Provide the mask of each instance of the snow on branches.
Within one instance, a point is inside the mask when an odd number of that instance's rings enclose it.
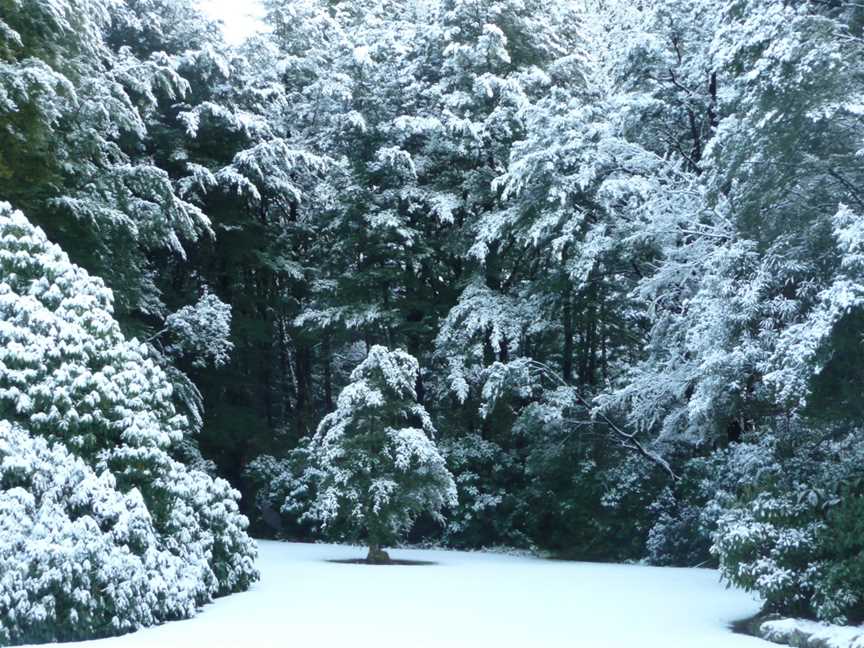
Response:
[[[172,385],[144,343],[125,339],[113,317],[112,292],[77,266],[21,214],[0,203],[0,417],[14,423],[0,434],[7,442],[0,485],[0,528],[18,527],[14,556],[34,561],[21,578],[45,570],[47,581],[20,580],[11,566],[0,580],[0,604],[21,606],[14,625],[5,630],[14,639],[62,640],[118,633],[159,621],[193,614],[197,606],[213,596],[244,588],[258,576],[253,566],[255,548],[245,533],[247,522],[237,507],[238,494],[227,483],[186,467],[174,459],[190,427],[174,410]],[[47,553],[45,533],[63,537],[61,554]],[[130,521],[102,505],[127,512]],[[84,516],[89,507],[95,507],[89,523]],[[140,595],[116,588],[141,588]],[[76,505],[76,491],[83,500]]]
[[[456,505],[456,486],[434,441],[435,432],[431,419],[423,406],[416,402],[415,385],[419,368],[416,359],[403,351],[391,351],[381,346],[373,346],[366,359],[351,373],[351,382],[339,396],[336,410],[322,419],[312,443],[310,479],[314,480],[317,493],[306,515],[327,527],[334,526],[350,537],[364,537],[370,548],[370,558],[383,546],[392,544],[410,528],[418,514],[427,512],[440,519],[442,508]]]

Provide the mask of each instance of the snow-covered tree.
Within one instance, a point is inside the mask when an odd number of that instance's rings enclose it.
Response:
[[[104,637],[127,632],[165,620],[190,616],[211,595],[212,577],[207,574],[206,556],[194,550],[191,556],[180,555],[164,542],[138,489],[122,492],[110,470],[98,473],[82,459],[71,454],[62,443],[47,441],[5,421],[0,421],[0,643],[45,642]]]
[[[351,538],[364,538],[369,548],[367,561],[384,563],[390,559],[383,548],[394,544],[413,524],[418,515],[428,512],[440,520],[442,508],[456,505],[456,486],[434,441],[435,430],[427,411],[416,400],[417,360],[402,350],[391,351],[380,345],[370,348],[368,356],[351,374],[351,383],[339,394],[336,410],[323,418],[313,440],[309,479],[314,480],[317,493],[307,514],[325,527],[338,525]]]
[[[154,550],[166,552],[183,572],[180,602],[167,595],[141,601],[151,608],[139,614],[132,603],[126,603],[111,626],[95,632],[116,633],[146,624],[194,613],[195,606],[215,596],[246,588],[257,576],[254,566],[255,548],[245,532],[247,521],[238,511],[238,494],[224,481],[185,466],[174,459],[191,429],[185,418],[177,414],[172,401],[172,385],[144,343],[125,339],[113,317],[113,296],[103,283],[78,267],[21,214],[0,203],[0,418],[12,423],[31,437],[45,439],[84,461],[93,476],[80,476],[116,493],[118,503],[128,496],[152,529]],[[87,624],[70,625],[65,604],[47,608],[35,603],[20,632],[35,632],[44,638],[85,638],[94,629]],[[123,571],[81,576],[103,580],[106,593],[122,585]],[[27,555],[27,542],[41,543],[39,524],[30,535],[25,532],[17,549]],[[44,454],[48,446],[18,440],[17,457],[29,447]],[[144,557],[144,546],[133,538],[124,538],[129,550]],[[3,485],[4,491],[17,487],[12,477]],[[15,598],[15,590],[0,595],[0,600]],[[123,542],[106,538],[106,548]],[[82,533],[96,533],[82,521]],[[71,497],[69,487],[56,485]],[[91,605],[105,606],[107,601],[97,601]],[[72,561],[75,552],[64,555]],[[4,528],[12,523],[5,517]]]
[[[178,102],[190,91],[189,82],[178,73],[179,61],[159,49],[136,56],[124,43],[110,43],[105,39],[112,23],[132,10],[124,4],[92,0],[63,0],[56,2],[10,2],[0,7],[0,23],[8,28],[3,40],[9,44],[0,75],[0,115],[11,127],[0,136],[3,152],[16,150],[15,161],[0,161],[4,171],[0,185],[3,195],[68,247],[67,252],[105,276],[110,268],[110,282],[116,291],[119,315],[137,311],[153,316],[163,315],[165,308],[153,279],[151,253],[160,251],[183,258],[187,244],[211,232],[209,220],[197,207],[179,198],[168,172],[156,164],[152,156],[143,155],[161,106]]]
[[[164,351],[170,356],[189,356],[193,365],[197,367],[211,366],[219,367],[227,363],[233,346],[230,340],[231,314],[230,307],[206,289],[196,305],[186,306],[168,316],[165,322],[165,328],[156,337],[166,336],[169,342]]]
[[[171,312],[194,301],[205,286],[200,273],[188,271],[189,255],[203,240],[212,240],[214,231],[200,204],[182,190],[195,165],[181,134],[186,132],[180,116],[226,80],[229,68],[217,27],[196,10],[191,0],[134,0],[115,2],[96,0],[28,1],[0,5],[0,22],[3,26],[0,119],[9,126],[0,136],[0,194],[44,230],[76,262],[104,279],[114,294],[114,314],[125,331],[146,340],[162,328]],[[176,401],[193,420],[201,420],[201,396],[189,376],[201,359],[164,353],[162,364],[176,388]],[[189,350],[197,341],[180,339],[181,328],[175,327],[171,345]],[[15,150],[14,160],[5,161],[6,152]],[[221,345],[219,354],[224,364],[226,347]]]
[[[681,72],[673,81],[684,83],[684,70],[699,72],[687,86],[697,96],[695,78],[709,78],[717,96],[702,109],[699,169],[691,169],[686,157],[677,182],[653,189],[642,213],[643,231],[632,238],[652,244],[658,257],[638,287],[652,325],[645,357],[633,365],[606,403],[623,407],[634,426],[695,443],[725,437],[733,441],[777,413],[813,415],[820,409],[854,411],[854,399],[838,384],[850,380],[849,365],[839,370],[839,357],[856,352],[849,336],[860,313],[860,276],[845,247],[856,238],[849,214],[854,212],[861,127],[857,114],[860,82],[851,63],[862,44],[854,34],[856,12],[838,12],[814,2],[793,6],[768,0],[705,8],[693,3],[691,16],[710,11],[703,21],[715,26],[709,35],[697,28],[654,32],[678,40]],[[695,38],[691,47],[683,47],[685,38]],[[655,95],[657,84],[652,81],[648,93]]]

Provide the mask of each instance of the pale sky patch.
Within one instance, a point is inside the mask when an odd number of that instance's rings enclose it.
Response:
[[[232,44],[239,44],[246,38],[263,29],[263,21],[264,9],[259,0],[198,0],[199,7],[211,17],[222,22],[226,39]]]

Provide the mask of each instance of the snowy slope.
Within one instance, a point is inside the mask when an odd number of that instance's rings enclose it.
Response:
[[[756,613],[759,605],[744,593],[723,589],[714,571],[562,562],[488,554],[441,551],[399,550],[391,552],[393,558],[437,561],[433,566],[374,566],[329,563],[325,560],[362,557],[364,550],[342,546],[260,542],[262,581],[249,592],[218,600],[192,620],[171,623],[116,639],[67,645],[100,648],[128,648],[147,646],[163,648],[333,646],[413,648],[431,646],[627,648],[732,648],[774,645],[729,632],[727,623]]]

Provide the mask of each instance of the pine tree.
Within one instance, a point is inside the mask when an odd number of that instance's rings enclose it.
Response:
[[[428,513],[441,520],[441,509],[457,504],[455,484],[434,442],[435,429],[424,407],[417,403],[415,387],[418,370],[417,360],[401,350],[391,351],[381,346],[373,346],[366,359],[351,373],[351,383],[340,393],[335,411],[324,417],[313,440],[310,479],[314,480],[317,494],[307,515],[326,527],[337,525],[351,539],[364,538],[369,548],[367,560],[371,562],[386,562],[390,559],[383,548],[394,544],[413,524],[419,514]]]

